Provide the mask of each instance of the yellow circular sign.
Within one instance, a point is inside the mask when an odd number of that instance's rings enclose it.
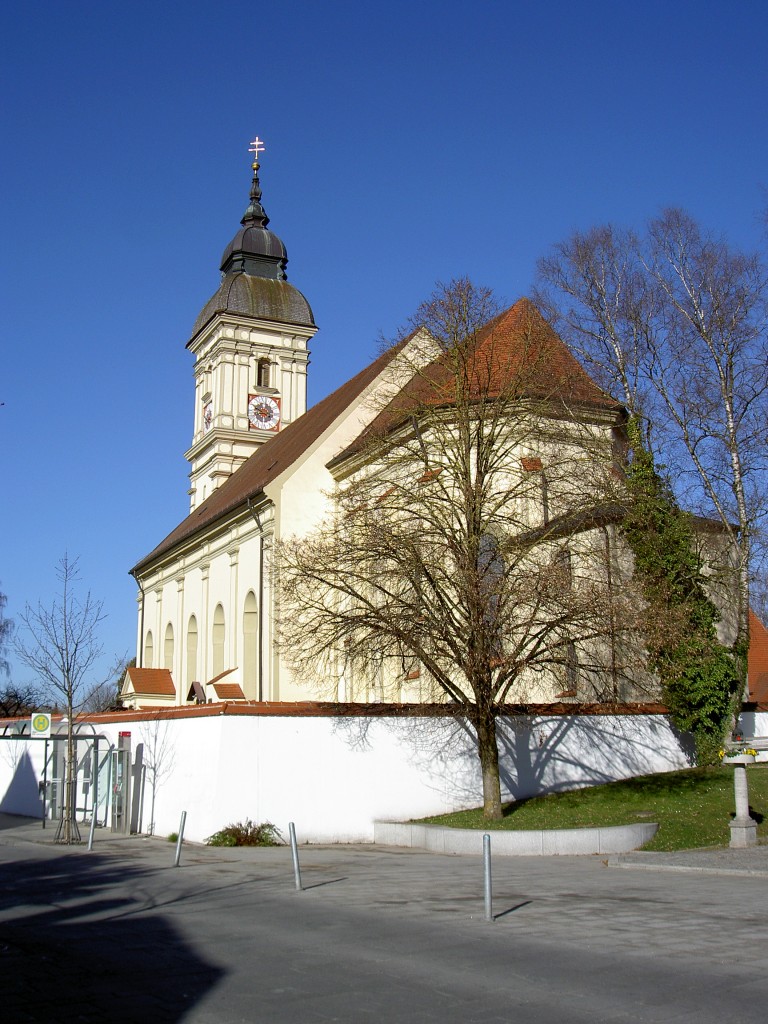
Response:
[[[50,715],[43,713],[37,713],[32,716],[32,729],[33,733],[45,733],[50,730],[51,720]]]

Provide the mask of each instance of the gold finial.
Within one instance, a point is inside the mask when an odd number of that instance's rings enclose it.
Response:
[[[252,166],[253,170],[255,171],[259,169],[259,162],[258,158],[260,153],[265,150],[265,146],[262,140],[257,135],[249,146],[249,152],[254,154],[254,160]]]

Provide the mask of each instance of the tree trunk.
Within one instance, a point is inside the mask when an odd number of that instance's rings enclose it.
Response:
[[[67,709],[67,749],[65,765],[63,822],[60,843],[65,844],[71,844],[76,841],[73,826],[75,814],[75,798],[76,772],[75,763],[73,710],[72,701],[68,698]]]
[[[497,821],[503,818],[501,799],[498,750],[496,735],[496,723],[495,716],[492,711],[488,710],[479,715],[475,722],[478,752],[481,766],[483,791],[483,811],[485,819]]]

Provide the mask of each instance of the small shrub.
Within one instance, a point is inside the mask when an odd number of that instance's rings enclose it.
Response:
[[[271,823],[267,822],[259,824],[253,823],[249,818],[243,822],[233,823],[218,831],[206,839],[206,845],[224,847],[247,846],[276,846],[282,844],[282,836],[279,829]]]
[[[178,840],[178,833],[174,832],[173,832],[168,835],[167,840],[172,843],[176,843]]]

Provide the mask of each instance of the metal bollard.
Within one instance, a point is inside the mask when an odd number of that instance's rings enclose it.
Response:
[[[491,839],[489,834],[483,834],[484,886],[485,919],[493,922],[492,899],[492,884],[491,861]]]
[[[302,891],[302,884],[297,845],[294,823],[289,821],[289,836],[291,848],[295,883],[295,887],[297,891]]]
[[[94,838],[94,834],[96,819],[96,810],[95,805],[92,812],[92,817],[90,825],[88,843],[87,847],[88,851],[92,851],[93,847]]]
[[[180,862],[180,858],[187,812],[183,810],[181,817],[177,842],[176,847],[174,866],[178,867]]]

